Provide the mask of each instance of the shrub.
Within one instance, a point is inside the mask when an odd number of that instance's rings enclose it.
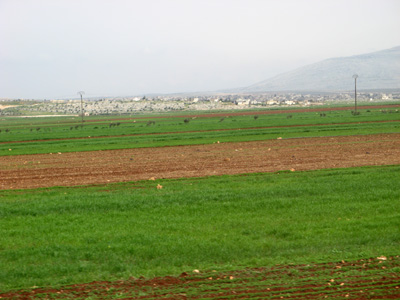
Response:
[[[148,121],[147,124],[147,126],[155,125],[155,121]]]

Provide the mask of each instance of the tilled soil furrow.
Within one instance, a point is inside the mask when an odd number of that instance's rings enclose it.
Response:
[[[150,178],[175,178],[263,172],[275,172],[283,170],[299,171],[332,168],[342,168],[362,166],[385,165],[400,164],[400,134],[380,134],[376,135],[283,139],[252,142],[228,143],[217,143],[209,145],[200,145],[116,150],[53,154],[22,155],[0,157],[0,189],[22,189],[57,186],[69,186],[99,184],[105,184],[115,182],[146,180]]]
[[[327,298],[344,299],[397,299],[400,295],[400,275],[396,271],[400,265],[400,256],[346,262],[280,266],[269,267],[224,273],[211,272],[202,272],[191,275],[184,273],[179,277],[167,276],[147,280],[143,278],[123,281],[108,282],[104,281],[63,287],[58,289],[50,288],[39,288],[28,291],[18,291],[0,294],[1,299],[37,299],[41,298],[62,299],[108,299],[112,298],[125,299],[279,299],[319,299]],[[365,273],[355,276],[351,275],[355,268],[364,269]],[[340,265],[341,269],[333,268]],[[294,271],[289,274],[285,271]]]

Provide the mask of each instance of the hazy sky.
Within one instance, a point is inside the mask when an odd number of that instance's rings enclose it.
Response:
[[[361,54],[394,47],[400,45],[400,0],[394,0],[60,0],[0,0],[0,97],[46,99],[76,97],[77,91],[84,90],[87,96],[102,96],[144,95],[152,93],[165,93],[207,91],[246,86],[301,66],[328,58]]]

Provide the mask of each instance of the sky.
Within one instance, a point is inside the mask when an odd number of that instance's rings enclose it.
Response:
[[[205,92],[247,86],[308,64],[330,58],[362,54],[400,46],[400,0],[145,0],[0,0],[0,98],[51,99],[78,98],[77,91],[85,91],[85,97],[114,96],[140,96],[159,93]]]

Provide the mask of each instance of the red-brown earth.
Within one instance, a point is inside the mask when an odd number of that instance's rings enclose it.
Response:
[[[344,261],[332,263],[327,263],[296,265],[278,265],[271,267],[247,269],[222,273],[214,271],[204,271],[194,270],[190,274],[185,272],[178,277],[169,276],[150,279],[140,278],[110,282],[104,281],[73,285],[56,288],[37,288],[27,291],[17,291],[0,294],[0,299],[135,299],[327,299],[400,299],[400,275],[398,271],[400,264],[400,257],[381,257],[348,262]]]
[[[308,138],[299,138],[233,143],[217,143],[206,145],[200,145],[131,149],[99,151],[7,156],[0,157],[0,189],[22,189],[57,186],[66,186],[100,184],[115,182],[145,180],[151,178],[171,178],[192,177],[259,172],[272,172],[282,170],[293,170],[297,171],[330,168],[343,168],[361,166],[400,164],[400,133],[385,134]]]
[[[400,134],[378,134],[374,135],[287,139],[234,143],[215,143],[211,145],[203,145],[102,151],[67,153],[8,156],[0,157],[0,189],[22,189],[42,187],[100,184],[113,182],[143,180],[151,178],[173,178],[288,170],[297,171],[330,168],[342,168],[362,166],[400,164]],[[271,268],[249,269],[225,274],[210,272],[191,275],[184,273],[179,277],[168,277],[149,279],[135,279],[113,282],[98,282],[69,286],[56,289],[33,289],[29,291],[19,291],[0,294],[1,299],[57,298],[62,299],[81,298],[104,299],[112,296],[121,299],[222,299],[278,298],[307,299],[339,298],[344,299],[400,299],[400,276],[398,272],[400,261],[398,257],[392,257],[385,260],[373,259],[349,263],[315,264],[296,266],[276,266]],[[315,274],[327,273],[328,277]],[[351,273],[345,273],[350,268]]]

